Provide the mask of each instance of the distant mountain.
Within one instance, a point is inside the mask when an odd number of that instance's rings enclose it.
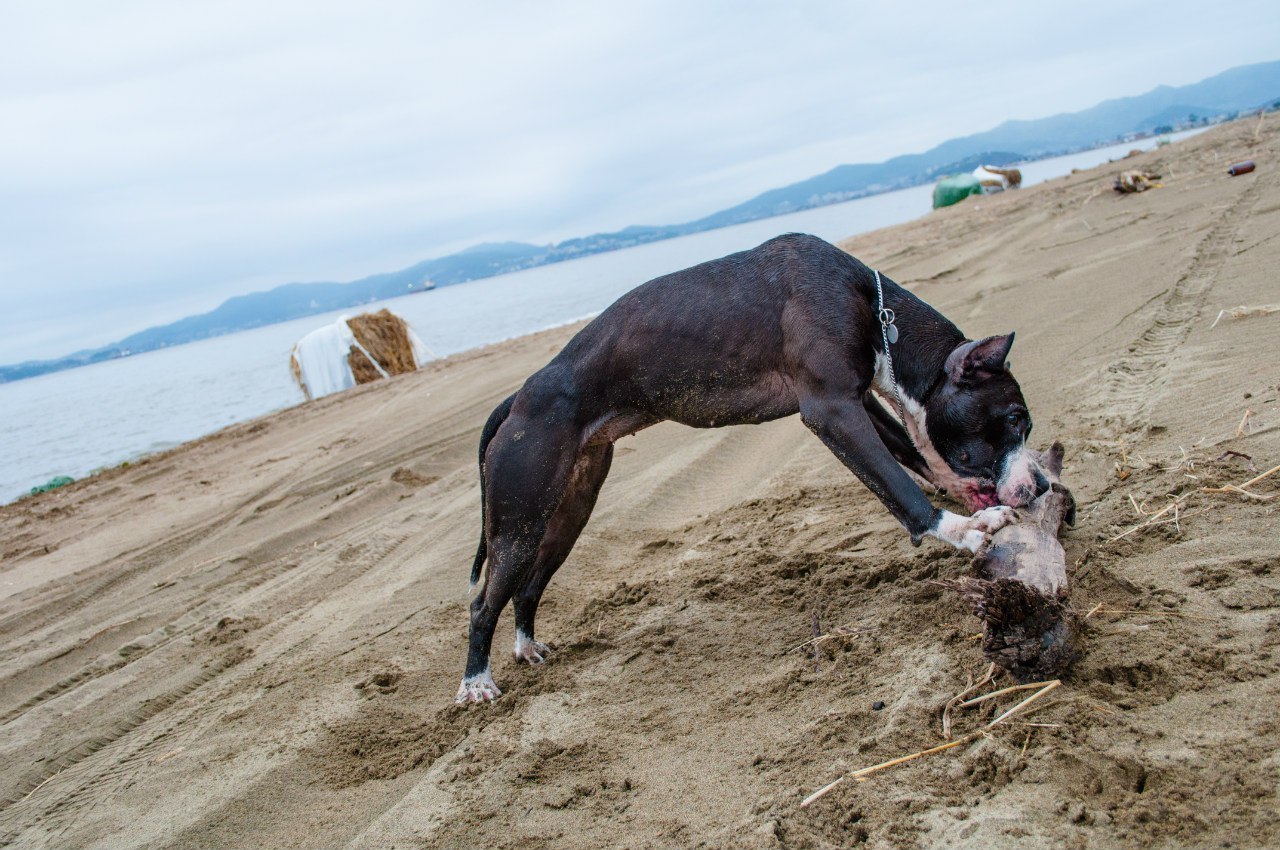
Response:
[[[1069,153],[1119,141],[1128,137],[1234,117],[1238,112],[1272,106],[1280,99],[1280,61],[1234,68],[1195,84],[1176,88],[1161,86],[1143,95],[1109,100],[1087,110],[1028,121],[1008,121],[989,131],[947,141],[923,153],[900,156],[878,164],[842,165],[813,178],[762,194],[742,204],[693,223],[723,226],[929,182],[942,173],[971,170],[983,161],[997,166],[1015,160],[1030,160]]]
[[[1141,135],[1224,120],[1257,108],[1280,108],[1280,61],[1234,68],[1195,84],[1179,87],[1161,86],[1142,95],[1109,100],[1083,111],[1033,120],[1007,121],[989,131],[951,140],[922,153],[899,156],[881,163],[841,165],[815,177],[763,193],[740,204],[685,224],[628,227],[616,232],[596,234],[545,246],[514,242],[484,243],[445,257],[423,261],[407,268],[346,283],[289,283],[267,291],[233,297],[212,311],[148,329],[102,348],[77,352],[59,359],[0,366],[0,383],[375,301],[401,295],[792,212],[930,182],[941,175],[971,170],[981,163],[1000,165],[1077,151]]]

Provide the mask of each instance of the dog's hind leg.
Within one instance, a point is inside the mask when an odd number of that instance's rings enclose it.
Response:
[[[526,385],[515,401],[510,414],[498,430],[488,448],[486,466],[486,523],[488,566],[481,591],[471,602],[469,648],[465,672],[455,700],[460,703],[488,701],[501,695],[491,674],[490,655],[494,631],[502,610],[531,575],[549,522],[561,501],[576,461],[581,438],[573,397],[552,387]]]
[[[538,551],[534,565],[514,599],[516,633],[514,649],[515,660],[535,664],[542,664],[548,648],[534,638],[536,611],[543,593],[556,571],[566,560],[588,520],[611,464],[613,449],[612,442],[604,441],[586,446],[579,455],[561,501],[548,526]]]

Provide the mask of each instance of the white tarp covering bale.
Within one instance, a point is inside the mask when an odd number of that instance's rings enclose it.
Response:
[[[313,399],[392,375],[412,371],[434,356],[412,329],[401,317],[385,309],[377,312],[350,317],[344,315],[334,322],[309,333],[296,343],[291,353],[290,364],[293,377],[308,399]]]
[[[972,172],[973,176],[978,180],[988,194],[1006,189],[1020,187],[1022,179],[1020,170],[1013,168],[1002,168],[986,165],[981,165]]]

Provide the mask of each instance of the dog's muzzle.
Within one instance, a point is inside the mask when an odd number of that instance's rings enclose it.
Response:
[[[996,489],[999,503],[1014,507],[1021,507],[1029,504],[1050,489],[1050,483],[1033,454],[1024,447],[1007,455]]]

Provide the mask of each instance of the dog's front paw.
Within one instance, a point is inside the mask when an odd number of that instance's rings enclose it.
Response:
[[[972,553],[976,554],[986,546],[990,539],[990,534],[977,529],[970,529],[964,533],[959,542],[955,544],[958,547]]]
[[[1007,506],[998,505],[978,511],[972,515],[971,520],[974,528],[988,534],[992,534],[1017,520],[1018,516],[1015,510]]]
[[[929,533],[942,540],[964,550],[975,553],[987,542],[991,534],[1017,519],[1017,514],[1008,506],[996,506],[981,510],[968,517],[961,516],[950,512],[943,511],[934,528]]]

